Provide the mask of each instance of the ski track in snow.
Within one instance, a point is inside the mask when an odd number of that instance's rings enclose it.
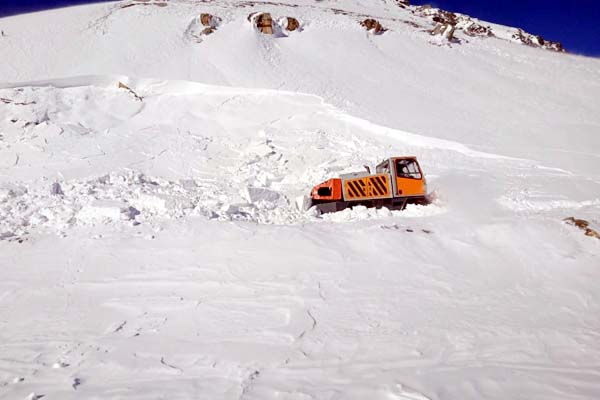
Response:
[[[598,290],[600,242],[562,220],[569,215],[584,219],[599,230],[600,190],[597,131],[600,68],[597,60],[528,48],[509,42],[514,29],[491,24],[501,38],[471,38],[458,31],[459,43],[431,45],[430,21],[390,1],[251,2],[245,1],[150,1],[147,5],[99,4],[0,19],[0,57],[0,82],[0,106],[0,399],[160,398],[177,399],[395,400],[500,399],[594,400],[600,397],[600,294]],[[430,206],[411,206],[401,212],[358,207],[322,216],[298,210],[297,200],[315,184],[394,155],[416,155],[438,200]],[[302,32],[283,32],[276,38],[262,36],[246,22],[248,13],[269,10],[275,19],[293,15],[300,20]],[[209,12],[223,19],[215,34],[199,37],[198,12]],[[368,16],[378,17],[389,31],[376,37],[357,24]]]

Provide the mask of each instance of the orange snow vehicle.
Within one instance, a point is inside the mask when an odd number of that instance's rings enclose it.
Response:
[[[425,177],[415,156],[405,156],[386,159],[376,166],[375,174],[371,174],[367,166],[367,172],[350,173],[342,175],[338,178],[330,179],[315,186],[305,204],[305,209],[315,206],[322,213],[334,212],[358,205],[377,208],[386,207],[390,209],[404,209],[407,204],[427,204],[431,203],[431,197],[427,193],[427,187]]]

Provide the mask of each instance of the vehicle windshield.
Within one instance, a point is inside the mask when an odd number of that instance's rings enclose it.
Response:
[[[397,176],[402,178],[419,179],[423,179],[418,165],[415,160],[407,159],[397,159],[396,162],[396,168]]]

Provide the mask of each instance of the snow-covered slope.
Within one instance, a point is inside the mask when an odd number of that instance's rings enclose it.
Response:
[[[0,64],[0,81],[16,82],[94,74],[114,74],[148,78],[188,80],[221,85],[280,89],[315,94],[353,114],[389,126],[443,138],[456,139],[485,149],[489,146],[508,155],[552,161],[570,169],[582,168],[585,173],[593,167],[600,145],[598,138],[597,100],[600,93],[600,64],[598,60],[535,49],[495,37],[471,37],[457,30],[458,43],[442,45],[426,31],[433,27],[431,19],[397,6],[394,1],[312,1],[286,2],[302,6],[244,1],[170,1],[166,7],[139,5],[123,8],[128,2],[93,5],[6,18],[1,21],[6,37],[0,38],[0,58],[12,61]],[[276,18],[293,15],[301,22],[303,30],[277,38],[257,34],[246,18],[251,12],[268,11]],[[190,27],[200,25],[198,15],[204,12],[219,16],[223,21],[215,33],[198,40],[190,34]],[[382,35],[371,35],[357,23],[367,16],[377,17],[388,30]],[[518,30],[494,25],[498,37],[509,37]],[[566,143],[579,157],[576,161],[562,149]]]
[[[296,1],[292,3],[159,1],[100,4],[0,19],[0,58],[0,127],[0,399],[34,398],[379,399],[594,399],[600,397],[600,291],[600,241],[562,220],[571,216],[587,220],[591,229],[599,230],[600,192],[600,61],[524,46],[510,40],[517,29],[492,25],[495,37],[470,36],[459,28],[452,43],[428,34],[433,22],[425,12],[390,1]],[[393,155],[416,154],[438,199],[430,207],[415,206],[402,212],[356,209],[323,216],[297,209],[297,200],[315,183]],[[300,31],[277,30],[274,36],[260,34],[246,18],[252,12],[270,12],[276,20],[289,15],[300,20]],[[221,19],[212,35],[200,35],[202,11]],[[389,30],[376,36],[357,23],[371,16]]]

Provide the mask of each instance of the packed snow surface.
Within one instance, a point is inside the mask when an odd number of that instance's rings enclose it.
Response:
[[[562,220],[572,216],[589,221],[589,227],[600,231],[600,60],[525,47],[505,39],[514,28],[493,26],[498,37],[468,37],[457,31],[457,40],[447,44],[428,35],[429,21],[392,1],[317,1],[313,2],[177,1],[126,2],[84,6],[0,19],[0,133],[0,399],[78,398],[145,399],[386,399],[409,400],[476,399],[600,399],[600,241]],[[400,155],[416,155],[437,198],[430,206],[409,206],[404,212],[360,207],[322,216],[297,206],[315,183]],[[300,19],[300,31],[260,35],[247,20],[249,12],[269,11],[277,21],[288,15]],[[205,11],[221,18],[212,35],[201,35],[198,14]],[[367,32],[357,22],[375,16],[389,30],[380,36]]]

